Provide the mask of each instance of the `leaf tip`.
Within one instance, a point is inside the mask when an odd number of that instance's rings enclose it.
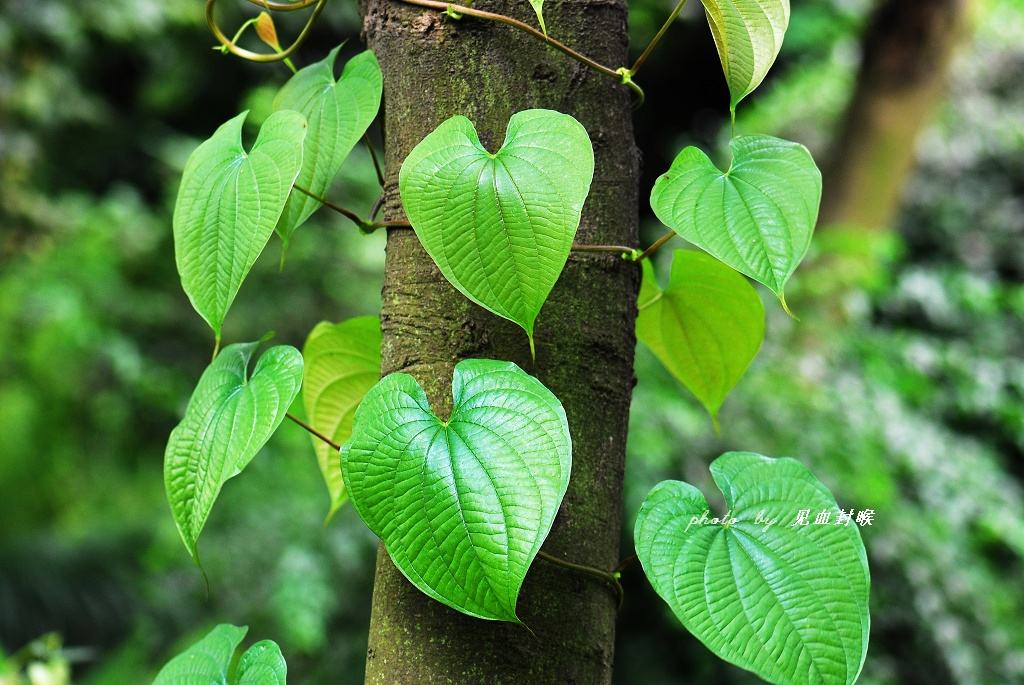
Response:
[[[790,309],[786,300],[784,292],[780,292],[778,295],[779,302],[786,314],[795,321],[799,322],[800,320]]]

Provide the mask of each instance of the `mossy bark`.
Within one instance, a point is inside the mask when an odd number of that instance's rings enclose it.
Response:
[[[618,562],[625,442],[633,379],[634,327],[639,268],[613,254],[573,254],[537,322],[535,363],[531,361],[525,332],[470,302],[445,281],[410,229],[389,230],[382,312],[384,374],[404,370],[419,379],[440,415],[450,411],[450,382],[454,365],[464,357],[511,359],[546,384],[565,406],[573,439],[573,471],[569,489],[544,550],[574,562],[611,570]],[[548,108],[572,114],[587,128],[595,148],[595,177],[577,236],[579,243],[636,245],[638,157],[633,138],[630,93],[613,79],[594,72],[514,28],[466,17],[459,21],[391,0],[363,0],[364,33],[381,64],[385,78],[386,217],[404,219],[397,187],[399,166],[414,145],[448,117],[461,113],[473,121],[489,150],[500,147],[510,115],[526,108]],[[610,683],[617,606],[614,595],[600,582],[537,559],[520,594],[518,613],[533,634],[519,626],[468,618],[424,596],[397,571],[382,546],[378,554],[365,682],[380,685]],[[627,56],[625,0],[549,0],[544,10],[550,33],[607,65],[622,66]],[[474,6],[536,22],[528,2],[492,0]]]
[[[875,11],[862,40],[862,62],[856,86],[824,173],[824,192],[820,222],[822,226],[876,230],[888,229],[899,207],[907,176],[912,166],[917,139],[941,99],[954,50],[967,26],[972,0],[885,0]]]

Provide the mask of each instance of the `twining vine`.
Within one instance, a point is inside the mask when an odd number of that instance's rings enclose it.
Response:
[[[406,221],[377,221],[381,198],[366,217],[326,198],[327,189],[355,144],[366,143],[381,188],[385,177],[367,131],[379,112],[384,77],[372,51],[353,56],[336,77],[338,49],[298,71],[290,60],[310,34],[327,0],[247,1],[263,10],[229,38],[215,22],[215,0],[206,0],[206,19],[221,50],[254,62],[285,62],[292,70],[250,150],[240,137],[247,112],[228,120],[192,153],[184,170],[174,213],[175,256],[183,289],[214,335],[214,353],[165,451],[165,487],[180,537],[198,565],[198,539],[223,485],[248,465],[286,417],[310,433],[331,501],[328,517],[347,501],[384,544],[394,564],[422,593],[468,616],[521,623],[515,611],[520,589],[535,558],[601,582],[622,602],[621,573],[632,557],[610,571],[579,564],[541,550],[569,484],[573,456],[571,428],[559,399],[539,380],[507,360],[465,359],[453,368],[451,415],[441,420],[415,377],[397,372],[380,378],[380,326],[376,316],[316,325],[301,352],[288,344],[270,347],[249,370],[261,341],[221,345],[221,326],[250,269],[275,232],[286,249],[298,228],[322,206],[339,213],[361,230],[411,228],[445,279],[468,299],[521,327],[536,358],[534,325],[571,252],[618,255],[643,269],[635,333],[678,381],[704,406],[716,427],[721,406],[756,356],[765,335],[765,305],[749,278],[768,289],[788,313],[784,289],[809,249],[821,199],[821,176],[809,152],[800,144],[763,135],[733,136],[730,165],[722,171],[700,148],[686,147],[651,188],[650,208],[669,230],[647,248],[574,242],[594,176],[594,151],[587,128],[569,114],[538,108],[513,114],[502,146],[493,154],[481,144],[473,121],[453,115],[421,140],[402,163],[397,184]],[[797,511],[817,511],[816,524],[842,511],[829,490],[798,461],[730,451],[709,466],[729,510],[715,517],[701,491],[686,482],[664,481],[651,490],[640,508],[634,532],[636,553],[647,578],[685,627],[720,657],[779,685],[853,684],[867,651],[869,572],[860,533],[846,516],[829,525],[802,526]],[[737,105],[761,84],[781,49],[790,14],[789,0],[701,0],[728,84],[733,128]],[[633,91],[639,106],[645,95],[634,79],[687,4],[680,0],[632,66],[607,67],[547,34],[540,0],[531,0],[540,28],[496,12],[434,0],[394,0],[459,19],[467,17],[513,26]],[[313,9],[294,41],[282,48],[270,13]],[[239,658],[239,671],[258,666],[283,674],[281,651],[257,643]],[[650,257],[678,234],[699,250],[676,250],[667,283],[657,278]],[[233,660],[246,630],[223,624],[203,640],[218,644],[224,664]],[[250,26],[273,53],[255,52],[237,45]],[[173,660],[156,681],[169,683],[193,662]],[[306,420],[288,411],[301,389]],[[757,597],[758,615],[750,613],[749,599]]]

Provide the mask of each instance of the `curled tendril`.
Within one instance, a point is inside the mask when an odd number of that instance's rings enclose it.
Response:
[[[315,4],[313,11],[297,38],[285,49],[279,52],[271,54],[254,52],[237,46],[234,42],[225,35],[216,22],[214,15],[216,0],[207,0],[205,13],[208,25],[215,38],[227,51],[237,56],[250,61],[263,63],[281,61],[286,59],[299,48],[308,36],[312,28],[326,4],[327,0],[299,0],[293,3],[285,3],[263,2],[263,0],[248,0],[253,4],[273,10],[288,11],[304,8]]]

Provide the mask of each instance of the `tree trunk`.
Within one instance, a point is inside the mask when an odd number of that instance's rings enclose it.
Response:
[[[917,138],[942,96],[953,52],[968,22],[971,0],[885,0],[874,13],[862,42],[862,62],[856,86],[824,173],[824,193],[820,222],[823,227],[831,226],[883,230],[889,227],[898,210],[905,182],[913,162]]]
[[[633,377],[634,329],[639,269],[614,255],[573,253],[537,323],[537,364],[531,362],[525,332],[468,301],[443,278],[410,229],[391,229],[388,238],[382,313],[384,374],[403,370],[416,376],[442,417],[451,410],[450,385],[454,366],[460,359],[476,357],[514,360],[558,395],[566,410],[573,441],[573,471],[568,491],[544,550],[575,563],[611,569],[619,560],[624,454]],[[587,128],[595,148],[595,176],[576,241],[584,243],[637,244],[638,156],[634,145],[629,92],[612,78],[592,71],[517,29],[468,17],[458,20],[392,0],[363,0],[364,31],[381,64],[385,78],[386,217],[404,219],[397,187],[399,166],[414,146],[446,118],[461,113],[474,122],[486,147],[494,152],[501,144],[510,115],[526,108],[548,108],[572,114]],[[378,554],[365,682],[380,685],[610,683],[617,607],[615,595],[602,583],[538,559],[530,571],[519,600],[518,614],[534,634],[514,625],[468,618],[421,594],[395,569],[382,545]],[[626,0],[563,0],[546,6],[546,22],[552,34],[606,65],[625,65],[627,51]],[[491,0],[475,6],[535,22],[530,5],[522,0]]]

